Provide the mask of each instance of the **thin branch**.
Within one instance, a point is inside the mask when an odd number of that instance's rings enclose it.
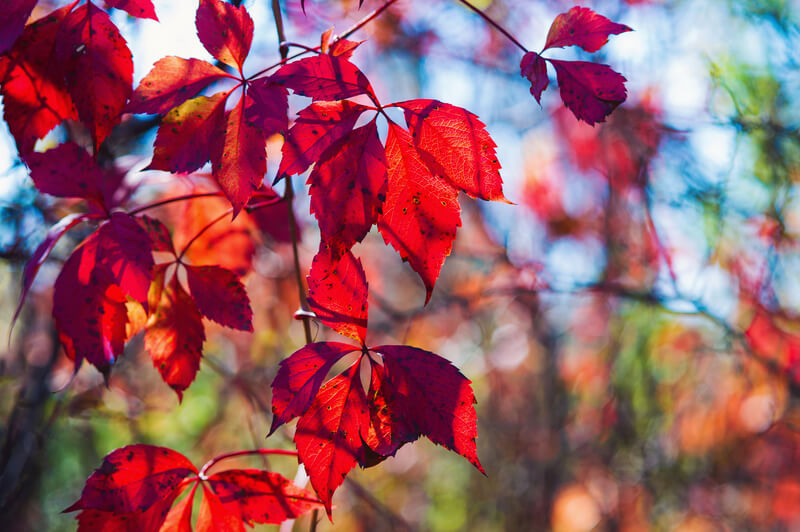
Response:
[[[148,210],[172,203],[206,197],[219,197],[224,194],[221,192],[213,192],[209,193],[203,193],[189,194],[155,202],[138,207],[129,211],[128,214],[132,216]]]
[[[475,6],[470,2],[466,0],[458,0],[464,5],[476,13],[489,24],[499,31],[512,42],[524,52],[527,53],[529,50],[516,39],[511,33],[481,10]]]
[[[227,453],[215,457],[208,461],[201,469],[198,476],[202,479],[206,479],[206,474],[214,465],[223,460],[235,457],[250,455],[277,455],[297,457],[297,452],[293,451],[277,449],[255,449],[253,450],[244,450]]]
[[[233,208],[230,208],[221,214],[210,222],[204,227],[188,242],[180,253],[177,258],[177,262],[181,261],[185,254],[194,242],[209,229],[214,225],[220,221],[233,212]]]

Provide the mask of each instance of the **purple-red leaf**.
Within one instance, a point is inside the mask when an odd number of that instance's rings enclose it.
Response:
[[[279,69],[272,77],[273,81],[283,84],[298,94],[310,97],[315,101],[320,100],[340,100],[363,94],[374,96],[373,90],[366,76],[353,64],[343,56],[334,56],[326,54],[322,54],[289,63]]]
[[[218,266],[186,266],[187,279],[192,298],[200,312],[206,317],[224,326],[240,330],[252,332],[252,312],[247,294],[238,276],[229,270]]]
[[[579,120],[583,120],[590,125],[600,122],[604,122],[607,116],[627,98],[627,92],[624,84],[627,78],[612,70],[608,65],[579,61],[564,61],[550,60],[556,71],[560,93],[565,105]]]
[[[530,92],[535,98],[538,103],[541,104],[541,94],[547,88],[549,81],[547,74],[546,63],[545,59],[535,52],[528,52],[523,57],[520,65],[521,75],[529,80],[531,84]]]
[[[288,128],[288,91],[284,86],[274,83],[268,78],[259,78],[252,82],[247,89],[248,98],[246,103],[245,118],[248,122],[261,129],[263,134],[268,137],[276,133],[284,133]]]
[[[144,215],[137,218],[138,221],[150,238],[153,251],[175,253],[174,246],[168,230],[160,220]]]
[[[4,5],[4,14],[0,23],[0,55],[8,50],[23,32],[26,23],[38,1],[39,0],[13,0],[8,4]]]
[[[565,13],[559,14],[554,20],[549,30],[546,43],[543,49],[576,45],[588,52],[595,52],[607,43],[609,35],[632,31],[630,27],[616,23],[586,7],[575,6]]]
[[[377,219],[384,197],[386,186],[386,161],[383,147],[379,139],[375,119],[368,124],[355,130],[343,137],[324,152],[309,177],[311,201],[311,211],[318,219],[323,242],[329,244],[334,260],[340,257],[356,243],[362,240]]]
[[[146,19],[150,19],[158,21],[152,1],[153,0],[105,0],[106,4],[111,7],[122,10],[134,17]]]
[[[352,131],[355,124],[363,112],[367,110],[365,106],[346,100],[330,102],[315,102],[299,112],[298,117],[285,139],[282,149],[282,158],[277,176],[301,174],[312,164],[317,161],[323,152],[337,141]]]
[[[60,68],[66,80],[66,86],[75,104],[81,121],[89,128],[95,147],[99,147],[117,123],[132,91],[133,66],[131,53],[125,41],[107,13],[89,2],[67,14],[60,28],[56,48]]]
[[[249,52],[253,36],[253,22],[246,9],[242,6],[237,7],[227,2],[219,0],[201,0],[196,15],[196,24],[198,36],[202,44],[211,55],[220,61],[236,68],[241,71],[243,64]]]
[[[452,185],[473,197],[489,200],[506,201],[502,189],[502,180],[499,173],[500,166],[495,151],[496,145],[477,116],[462,108],[434,100],[419,99],[393,104],[404,109],[406,122],[421,156],[433,175],[446,177]]]
[[[139,84],[126,108],[126,112],[135,113],[163,114],[193,98],[203,89],[214,82],[231,76],[217,67],[205,61],[197,59],[185,59],[173,56],[167,56],[156,62],[152,69]]]
[[[378,220],[378,228],[387,244],[391,244],[420,276],[426,288],[426,303],[430,299],[433,288],[446,256],[450,253],[457,229],[461,224],[457,190],[446,180],[431,173],[418,152],[409,133],[394,123],[390,123],[386,144],[386,157],[388,169],[388,186],[382,214]]]
[[[358,341],[363,345],[366,338],[368,313],[368,287],[366,277],[361,262],[349,251],[337,261],[333,261],[329,251],[323,247],[314,258],[308,278],[308,301],[311,308],[322,322],[343,335]]]
[[[103,195],[99,186],[103,179],[102,173],[92,158],[83,148],[72,142],[67,142],[45,152],[35,152],[30,154],[26,160],[31,171],[30,175],[36,187],[40,192],[59,197],[84,199],[103,207]]]
[[[272,405],[273,419],[270,434],[283,424],[298,416],[303,415],[313,401],[331,368],[344,356],[359,349],[349,344],[330,342],[307,344],[280,363],[280,368],[272,384]]]

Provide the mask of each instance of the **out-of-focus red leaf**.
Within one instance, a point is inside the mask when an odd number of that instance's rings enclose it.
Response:
[[[158,21],[152,1],[153,0],[105,0],[105,2],[108,6],[125,11],[131,16],[146,19],[150,19]]]
[[[245,118],[248,122],[261,129],[266,138],[276,133],[284,133],[288,128],[288,91],[284,86],[274,83],[268,78],[260,78],[253,81],[248,87],[245,114]]]
[[[87,480],[80,499],[64,512],[83,510],[77,517],[81,532],[118,530],[133,531],[158,530],[164,521],[184,479],[197,473],[196,468],[183,455],[166,448],[147,445],[131,445],[113,451],[105,457],[102,465]]]
[[[304,414],[311,404],[330,370],[342,357],[359,349],[349,344],[330,342],[321,342],[306,345],[281,362],[279,370],[272,384],[272,405],[273,419],[270,431],[270,435],[280,426],[296,417]]]
[[[565,13],[559,14],[554,20],[549,30],[546,43],[543,49],[576,45],[588,52],[595,52],[607,43],[609,35],[633,31],[628,26],[616,23],[586,7],[575,6]]]
[[[20,153],[24,157],[32,151],[36,142],[64,120],[78,118],[78,113],[68,92],[59,68],[54,68],[56,38],[64,18],[74,5],[74,3],[55,11],[27,26],[11,50],[4,56],[0,56],[0,93],[3,97],[4,117],[15,140]]]
[[[327,249],[323,247],[314,258],[308,278],[308,301],[311,308],[322,322],[339,333],[358,341],[363,345],[366,337],[368,313],[368,285],[361,262],[349,250],[338,261],[334,261]]]
[[[168,230],[160,220],[144,215],[137,218],[138,222],[147,233],[151,241],[153,251],[164,252],[175,254],[175,250]]]
[[[377,219],[386,190],[386,161],[383,147],[379,139],[375,119],[368,124],[355,130],[343,137],[324,152],[309,177],[311,201],[311,211],[318,220],[323,242],[329,245],[334,260],[340,257],[356,243],[362,240]]]
[[[199,311],[206,317],[222,325],[235,329],[252,332],[252,312],[247,294],[238,276],[229,270],[216,266],[186,266],[187,279],[192,298],[196,304]]]
[[[291,229],[286,202],[274,202],[278,197],[277,193],[270,187],[262,186],[251,198],[247,208],[249,216],[261,232],[267,235],[276,242],[283,243],[291,242]],[[300,235],[300,228],[295,219],[294,226],[295,234]],[[273,204],[258,206],[268,202]]]
[[[522,77],[528,78],[531,83],[530,93],[536,98],[537,103],[541,104],[541,94],[547,87],[549,83],[549,79],[547,74],[546,61],[540,55],[535,52],[528,52],[523,56],[520,66]]]
[[[12,0],[4,6],[5,13],[0,23],[0,54],[6,52],[23,32],[26,23],[38,1],[39,0]]]
[[[282,158],[278,172],[278,176],[299,174],[303,172],[312,164],[317,161],[323,152],[333,144],[352,131],[355,124],[363,112],[367,110],[365,106],[346,100],[330,102],[315,102],[299,112],[298,117],[285,139],[282,149]]]
[[[177,393],[180,401],[183,392],[193,381],[199,368],[205,334],[201,315],[192,299],[181,286],[175,275],[163,293],[153,321],[148,325],[145,335],[145,346],[151,356],[153,363],[166,383]]]
[[[773,316],[765,308],[758,308],[752,320],[745,333],[746,338],[757,355],[772,362],[796,382],[800,382],[800,329],[793,332],[779,326],[780,316]]]
[[[330,518],[331,512],[331,502],[334,491],[344,480],[347,474],[360,460],[363,453],[363,445],[361,437],[361,427],[368,421],[368,406],[360,378],[360,359],[338,376],[325,383],[320,389],[311,405],[298,422],[294,438],[300,458],[308,473],[312,485],[324,504]]]
[[[345,59],[349,60],[352,56],[356,48],[361,45],[364,41],[350,41],[346,39],[340,39],[335,41],[331,44],[327,53],[333,56],[339,56]]]
[[[103,197],[99,185],[103,180],[102,173],[92,158],[83,148],[72,142],[67,142],[45,152],[35,152],[30,154],[26,160],[31,171],[30,175],[36,187],[40,192],[59,197],[80,198],[94,203],[103,208]]]
[[[390,123],[386,144],[386,155],[388,170],[388,186],[381,216],[378,220],[378,228],[387,244],[391,244],[420,276],[426,288],[426,304],[430,297],[446,256],[450,253],[457,229],[461,224],[457,190],[447,181],[431,173],[418,152],[409,133],[394,123]]]
[[[116,124],[120,121],[122,112],[132,92],[133,63],[131,54],[126,42],[106,13],[90,2],[78,8],[66,16],[59,30],[56,46],[56,50],[60,68],[66,81],[66,86],[78,111],[79,118],[89,129],[96,147],[100,146]]]
[[[466,192],[469,196],[487,200],[506,201],[502,189],[502,180],[499,174],[500,165],[495,152],[496,145],[477,116],[462,108],[434,100],[419,99],[393,104],[404,109],[408,128],[423,159],[433,174],[446,177],[455,187]]]
[[[219,0],[201,0],[196,15],[196,24],[198,36],[202,44],[211,55],[222,62],[237,68],[241,71],[243,64],[249,52],[253,36],[253,22],[247,10],[242,6],[237,7],[227,2]]]
[[[225,125],[225,104],[227,97],[223,92],[209,97],[200,96],[187,101],[170,111],[161,122],[155,142],[153,157],[148,168],[176,173],[190,172],[199,169],[209,160],[212,143],[216,140],[219,131]]]
[[[180,105],[189,99],[195,97],[197,93],[212,83],[231,76],[217,67],[205,61],[197,59],[185,59],[173,56],[168,56],[157,61],[151,70],[139,84],[126,108],[126,112],[135,113],[163,114]]]
[[[280,523],[288,519],[293,519],[306,512],[323,506],[310,491],[298,487],[279,474],[253,469],[244,470],[229,470],[214,474],[208,478],[207,483],[216,495],[227,513],[251,527],[256,523]]]
[[[261,185],[266,171],[266,140],[262,130],[248,123],[245,119],[244,98],[233,108],[225,113],[224,128],[219,129],[211,145],[211,159],[214,177],[233,206],[235,216]]]
[[[566,106],[579,120],[583,120],[590,125],[600,122],[604,122],[606,117],[627,98],[627,92],[624,84],[627,78],[612,70],[608,65],[579,61],[563,61],[549,59],[556,70],[558,83],[561,96]]]
[[[365,75],[353,64],[343,56],[334,56],[326,54],[321,54],[289,63],[279,69],[272,77],[273,81],[284,85],[300,95],[311,97],[314,101],[321,100],[331,101],[344,99],[364,94],[374,97],[373,89]]]
[[[474,408],[475,398],[469,381],[448,361],[439,355],[417,348],[406,346],[381,346],[370,349],[383,355],[386,376],[394,393],[395,404],[389,407],[394,414],[401,417],[413,430],[427,437],[432,441],[463,456],[480,471],[485,472],[478,459],[476,446],[477,422]]]

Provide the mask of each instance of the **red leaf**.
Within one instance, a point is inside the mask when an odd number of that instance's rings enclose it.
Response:
[[[120,121],[122,112],[132,91],[133,62],[131,54],[125,41],[107,14],[89,1],[67,15],[60,28],[56,48],[59,64],[66,81],[66,86],[74,102],[81,120],[89,128],[96,148],[100,146],[116,124]]]
[[[249,215],[261,232],[267,235],[276,242],[285,243],[291,242],[291,230],[290,221],[287,215],[287,206],[285,202],[274,202],[278,197],[277,193],[270,187],[262,186],[250,200],[247,209]],[[300,228],[295,220],[294,227],[295,234],[300,235]],[[268,205],[262,205],[268,202],[273,203]]]
[[[217,135],[212,142],[211,151],[211,160],[214,177],[233,206],[235,216],[262,184],[266,168],[266,140],[262,131],[248,123],[244,118],[244,97],[236,106],[225,114],[224,129],[220,128]]]
[[[114,212],[111,217],[95,234],[98,235],[99,241],[95,267],[100,267],[105,269],[109,272],[111,280],[122,289],[124,293],[146,306],[152,275],[153,261],[151,251],[151,242],[150,238],[133,217],[121,212]]]
[[[430,298],[433,288],[446,256],[450,253],[457,229],[461,224],[457,190],[445,180],[430,173],[413,143],[410,133],[390,122],[386,145],[386,156],[388,168],[388,186],[382,214],[378,221],[378,228],[387,244],[391,244],[421,277],[426,287],[426,304]]]
[[[364,441],[379,457],[393,456],[403,444],[419,439],[420,434],[412,428],[408,420],[399,415],[397,406],[398,402],[397,393],[392,384],[386,377],[386,370],[383,366],[373,363],[369,392],[367,396],[369,407],[369,422],[362,426],[361,434]],[[362,463],[363,468],[374,464],[368,463]]]
[[[176,173],[190,172],[199,169],[209,160],[212,142],[218,135],[218,130],[224,126],[225,115],[224,110],[227,97],[223,92],[210,97],[201,96],[187,101],[170,111],[161,122],[155,142],[153,157],[148,168]]]
[[[285,132],[288,128],[288,92],[285,87],[272,82],[269,78],[261,78],[253,81],[247,88],[247,99],[245,113],[245,118],[248,122],[261,129],[263,134],[267,137],[277,133]]]
[[[192,525],[191,520],[192,514],[193,502],[198,483],[193,483],[190,493],[171,509],[161,527],[159,532],[192,532]]]
[[[558,15],[554,20],[550,28],[544,50],[554,47],[562,47],[576,45],[588,52],[595,52],[607,43],[609,35],[632,31],[628,26],[615,23],[588,8],[576,6],[567,12]]]
[[[298,117],[285,139],[282,149],[282,158],[277,176],[300,174],[312,164],[317,161],[324,151],[337,141],[352,131],[358,119],[367,108],[359,104],[346,100],[331,102],[316,102],[299,112]]]
[[[314,401],[298,422],[294,438],[300,459],[306,468],[312,485],[324,504],[329,517],[331,513],[331,501],[334,491],[343,481],[349,471],[360,461],[363,454],[361,435],[361,427],[368,422],[368,406],[360,378],[360,359],[338,376],[325,383],[320,389]]]
[[[30,176],[36,187],[40,192],[59,197],[76,198],[85,199],[103,208],[104,203],[99,185],[103,180],[103,175],[90,155],[81,147],[71,142],[67,142],[45,152],[35,152],[30,154],[26,160],[31,170]]]
[[[308,301],[312,309],[321,321],[341,334],[364,344],[367,330],[368,308],[368,285],[361,262],[348,250],[339,261],[333,261],[330,253],[323,246],[314,258],[308,278]]]
[[[29,25],[6,56],[0,56],[0,80],[3,99],[4,117],[23,157],[32,152],[36,142],[62,121],[69,119],[77,119],[78,115],[63,80],[60,69],[53,68],[56,39],[61,23],[74,4],[57,10]]]
[[[758,308],[745,334],[748,342],[757,356],[768,361],[784,372],[795,382],[800,382],[800,335],[796,326],[794,331],[789,326],[789,320],[782,321],[780,315],[773,315],[764,308]]]
[[[409,130],[423,159],[433,174],[446,177],[456,187],[471,196],[489,200],[506,201],[502,191],[502,180],[499,174],[500,165],[497,159],[495,151],[496,146],[478,117],[464,109],[434,100],[419,99],[393,104],[404,109]]]
[[[625,101],[627,94],[624,83],[627,79],[606,65],[579,61],[563,61],[549,59],[556,70],[561,97],[565,104],[579,120],[584,120],[590,125],[600,122],[604,122],[606,117],[618,106]]]
[[[196,15],[196,26],[199,39],[208,52],[217,59],[222,62],[242,70],[242,66],[249,52],[253,36],[253,21],[244,6],[236,7],[229,3],[219,0],[201,0]]]
[[[75,213],[66,216],[48,230],[43,241],[39,245],[29,259],[26,264],[23,271],[21,292],[18,304],[15,310],[11,323],[12,328],[20,313],[31,286],[41,266],[47,259],[50,253],[60,238],[70,229],[82,221],[87,219],[87,215]]]
[[[92,510],[83,510],[76,517],[78,524],[77,532],[130,532],[157,531],[168,514],[172,500],[168,498],[157,502],[148,509],[142,512],[121,513]]]
[[[323,242],[329,244],[334,260],[340,257],[356,243],[362,240],[377,219],[384,197],[386,186],[386,164],[384,150],[378,137],[376,123],[374,119],[368,124],[353,131],[325,151],[309,176],[311,203],[311,211],[318,220]]]
[[[308,511],[322,506],[312,493],[295,485],[279,474],[253,469],[224,471],[210,476],[207,482],[220,501],[225,511],[232,516],[252,527],[256,523],[280,523],[288,519],[293,519]]]
[[[409,346],[381,346],[370,349],[383,355],[387,379],[391,382],[395,404],[389,408],[415,431],[426,436],[432,441],[463,456],[480,471],[484,471],[478,459],[475,439],[477,435],[476,413],[473,406],[475,398],[469,382],[449,361],[433,353]]]
[[[160,220],[144,215],[136,218],[142,227],[146,232],[151,241],[153,251],[175,253],[173,243],[168,230]]]
[[[280,368],[272,383],[272,405],[273,419],[270,434],[283,424],[305,413],[313,401],[331,368],[345,355],[358,350],[355,346],[341,343],[327,342],[307,344],[280,363]]]
[[[178,494],[177,489],[188,475],[197,474],[197,470],[189,460],[179,453],[167,448],[149,445],[137,444],[114,450],[105,457],[102,464],[87,480],[80,499],[64,511],[69,512],[80,510],[96,510],[105,512],[126,513],[142,512],[160,501],[171,498],[170,504]]]
[[[106,4],[114,8],[126,11],[130,16],[146,19],[150,19],[158,21],[152,1],[153,0],[105,0]]]
[[[334,56],[326,54],[321,54],[289,63],[279,69],[272,77],[273,81],[283,84],[298,94],[310,97],[315,101],[320,100],[341,100],[362,94],[366,94],[374,98],[373,90],[366,76],[353,64],[343,56]]]
[[[130,113],[136,113],[163,114],[184,103],[210,84],[221,79],[232,77],[217,67],[205,61],[197,59],[185,59],[173,56],[167,56],[156,62],[152,69],[139,84],[125,110]]]
[[[0,23],[0,55],[8,50],[23,32],[26,23],[38,1],[39,0],[13,0],[4,6],[4,15]]]
[[[541,103],[541,94],[547,88],[549,81],[547,74],[546,63],[544,59],[538,54],[534,52],[528,52],[523,56],[520,66],[522,77],[528,78],[531,83],[531,87],[530,91],[540,105]]]
[[[193,381],[199,368],[205,334],[201,315],[192,299],[180,285],[175,275],[171,283],[166,287],[154,319],[146,329],[145,338],[145,345],[150,353],[154,366],[158,369],[164,381],[177,393],[180,401],[183,392]]]
[[[240,330],[252,332],[252,312],[249,299],[244,288],[237,275],[229,270],[216,266],[186,266],[187,279],[192,298],[200,312],[206,317],[224,326]]]
[[[338,39],[331,44],[327,53],[333,56],[339,56],[345,59],[349,60],[352,56],[356,48],[361,45],[364,41],[351,41],[344,39]]]

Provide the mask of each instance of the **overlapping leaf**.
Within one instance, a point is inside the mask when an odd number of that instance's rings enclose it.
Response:
[[[105,0],[105,2],[108,6],[125,11],[130,15],[134,17],[147,19],[158,20],[155,11],[152,0]]]
[[[23,32],[26,23],[38,1],[39,0],[13,0],[4,6],[5,12],[3,18],[0,22],[0,54],[6,52]]]

